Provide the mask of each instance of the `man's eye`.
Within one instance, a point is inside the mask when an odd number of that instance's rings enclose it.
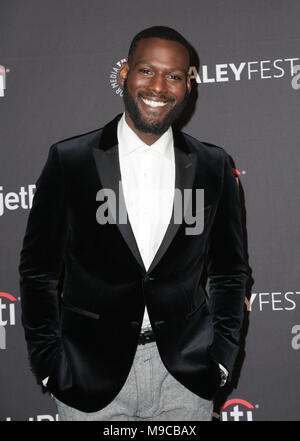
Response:
[[[178,81],[181,81],[182,79],[180,76],[172,74],[170,74],[169,77],[170,79]]]
[[[139,72],[143,73],[143,74],[147,75],[151,74],[151,71],[150,70],[145,68],[141,68],[140,70],[139,68]]]

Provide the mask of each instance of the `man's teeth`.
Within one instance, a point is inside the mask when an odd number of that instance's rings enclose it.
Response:
[[[168,104],[166,103],[168,102],[163,102],[148,100],[143,98],[141,99],[145,102],[144,103],[152,107],[162,107]]]

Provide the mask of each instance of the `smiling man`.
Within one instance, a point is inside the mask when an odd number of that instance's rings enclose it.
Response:
[[[188,104],[191,85],[188,73],[191,53],[190,45],[177,31],[159,25],[136,34],[129,49],[128,60],[119,70],[119,82],[123,86],[125,111],[103,128],[61,141],[51,146],[47,161],[38,180],[24,240],[20,261],[22,317],[32,370],[38,382],[50,392],[56,403],[61,420],[135,420],[206,421],[212,419],[213,400],[219,389],[230,378],[238,350],[248,270],[244,257],[239,194],[227,154],[222,148],[201,142],[192,137],[174,129],[172,125]],[[204,217],[204,229],[198,234],[187,234],[185,216],[180,223],[173,222],[176,189],[182,196],[187,188],[191,195],[188,204],[196,216],[201,212]],[[118,222],[109,203],[110,222],[97,222],[96,213],[99,206],[98,190],[109,190],[126,210],[127,222]],[[198,189],[204,190],[204,207],[193,207]],[[200,278],[205,269],[209,280],[209,287],[207,291]],[[62,293],[59,288],[63,274]]]
[[[180,116],[188,101],[191,85],[188,75],[190,56],[188,49],[177,41],[148,37],[134,42],[129,50],[128,63],[123,63],[119,73],[120,82],[123,86],[124,91],[125,119],[130,128],[147,144],[151,145],[164,133],[168,130],[173,122]]]

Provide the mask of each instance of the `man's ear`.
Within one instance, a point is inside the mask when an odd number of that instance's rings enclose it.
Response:
[[[191,82],[190,75],[188,72],[186,82],[187,87],[189,94],[191,91]]]
[[[123,62],[119,70],[118,75],[118,80],[119,84],[123,87],[124,82],[127,77],[129,69],[129,65],[128,62]]]

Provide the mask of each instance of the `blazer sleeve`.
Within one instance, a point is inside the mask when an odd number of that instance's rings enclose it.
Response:
[[[246,287],[249,276],[248,266],[244,255],[240,200],[239,195],[239,187],[233,174],[227,153],[222,148],[223,156],[223,174],[220,197],[210,234],[207,258],[207,272],[209,284],[209,308],[212,315],[214,328],[214,339],[212,347],[212,353],[215,360],[225,366],[229,373],[228,379],[230,380],[233,367],[239,348],[240,331],[244,315],[244,301],[246,294]]]
[[[36,189],[33,199],[33,203],[29,215],[19,262],[20,286],[22,317],[22,324],[24,328],[31,368],[39,384],[49,375],[54,367],[56,358],[61,350],[61,344],[59,318],[58,284],[63,264],[63,258],[67,237],[68,220],[64,181],[56,144],[50,147],[46,163],[36,183]]]

